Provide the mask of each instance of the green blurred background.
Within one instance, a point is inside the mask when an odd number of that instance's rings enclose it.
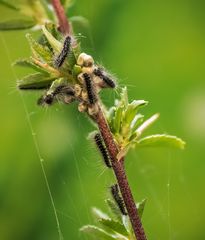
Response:
[[[204,147],[205,135],[205,46],[205,2],[201,0],[157,0],[153,1],[131,0],[77,0],[69,12],[69,16],[82,15],[90,21],[90,28],[81,28],[82,34],[88,38],[80,37],[87,52],[93,54],[98,62],[102,63],[119,78],[119,84],[128,86],[130,99],[145,99],[151,103],[142,111],[147,117],[156,112],[161,112],[160,120],[146,133],[168,133],[182,137],[187,143],[185,152],[166,149],[150,149],[133,151],[127,156],[126,165],[129,180],[136,200],[148,199],[143,219],[144,226],[149,240],[204,240],[205,193],[204,186],[205,151]],[[11,68],[11,62],[20,57],[29,56],[29,49],[25,36],[26,31],[0,33],[1,52],[0,57],[0,101],[1,105],[0,144],[0,240],[57,240],[58,234],[54,214],[42,171],[26,113],[24,107],[25,103],[41,155],[43,159],[46,172],[56,206],[64,239],[89,239],[77,231],[82,225],[93,221],[90,209],[93,205],[105,210],[104,198],[108,197],[107,189],[113,177],[104,168],[94,146],[86,138],[93,127],[85,116],[77,112],[75,105],[70,107],[56,105],[46,110],[36,106],[36,100],[40,93],[23,93],[23,99],[14,86],[17,78],[23,75],[26,71]],[[10,19],[13,12],[0,7],[0,20]],[[115,95],[110,92],[105,95],[105,103],[112,104]]]

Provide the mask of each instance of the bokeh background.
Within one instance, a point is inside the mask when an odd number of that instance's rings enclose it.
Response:
[[[168,133],[182,137],[187,143],[186,149],[182,151],[167,149],[148,149],[133,151],[128,154],[126,161],[127,174],[136,200],[148,199],[143,218],[143,222],[149,240],[204,240],[205,192],[204,193],[205,171],[205,57],[205,2],[198,0],[159,0],[155,1],[129,0],[77,0],[69,12],[69,16],[81,15],[89,20],[90,25],[78,26],[76,33],[81,32],[82,36],[77,35],[83,42],[85,51],[94,55],[97,61],[103,64],[119,78],[119,84],[128,86],[130,99],[145,99],[151,103],[142,111],[148,118],[152,113],[160,112],[161,118],[147,133]],[[104,199],[109,196],[107,188],[114,179],[104,168],[94,146],[85,138],[94,127],[85,116],[77,112],[75,105],[69,107],[56,105],[48,109],[43,109],[36,106],[36,100],[39,94],[35,92],[19,94],[15,86],[16,79],[25,74],[25,70],[13,69],[10,64],[17,58],[29,56],[29,48],[25,38],[26,31],[0,33],[0,102],[1,106],[0,121],[0,239],[5,240],[57,240],[58,234],[54,214],[40,163],[40,158],[33,140],[33,135],[37,140],[38,149],[42,158],[59,218],[64,239],[89,239],[77,231],[83,224],[92,223],[91,205],[106,210]],[[0,6],[0,21],[13,17],[13,12]],[[115,95],[109,90],[104,97],[104,102],[109,105],[113,103]]]

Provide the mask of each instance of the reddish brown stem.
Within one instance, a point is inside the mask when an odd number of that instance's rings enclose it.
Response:
[[[131,223],[137,240],[145,240],[147,239],[137,210],[131,190],[128,183],[127,176],[126,176],[123,162],[124,158],[119,161],[117,160],[118,148],[115,142],[114,141],[113,136],[110,130],[106,120],[101,109],[99,106],[99,111],[97,115],[96,116],[96,121],[98,125],[100,131],[111,158],[112,166],[121,192]]]
[[[58,19],[59,23],[60,32],[61,32],[65,35],[70,35],[70,25],[66,16],[65,11],[60,1],[61,0],[51,0],[52,4]]]
[[[128,214],[137,240],[145,240],[147,239],[136,207],[128,182],[123,163],[124,160],[122,159],[119,161],[117,160],[118,148],[115,142],[106,120],[99,105],[99,113],[95,116],[95,120],[98,125],[100,131],[111,158],[113,170],[115,174],[121,192]],[[64,10],[60,0],[51,0],[52,4],[54,8],[59,22],[60,30],[64,35],[70,35],[70,26]]]

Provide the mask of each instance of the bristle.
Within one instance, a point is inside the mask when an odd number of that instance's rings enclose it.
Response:
[[[96,69],[95,69],[93,73],[98,77],[104,81],[107,86],[111,88],[115,88],[116,86],[115,82],[103,72],[103,70],[99,68],[98,68]]]
[[[119,188],[117,184],[115,184],[111,186],[111,193],[113,197],[113,198],[117,204],[120,210],[123,215],[127,215],[127,213],[125,209],[124,202],[121,196],[120,195]]]
[[[101,133],[96,133],[94,137],[95,142],[103,158],[105,165],[109,168],[111,168],[112,167],[108,153],[106,148],[103,142],[103,140],[100,134]]]
[[[55,60],[54,65],[58,68],[60,68],[63,64],[66,58],[70,52],[71,38],[70,36],[67,36],[64,41],[62,50]]]
[[[90,104],[94,104],[97,100],[97,99],[94,88],[92,82],[90,75],[86,73],[85,74],[84,72],[83,77],[85,81],[86,88],[88,95],[88,99]]]

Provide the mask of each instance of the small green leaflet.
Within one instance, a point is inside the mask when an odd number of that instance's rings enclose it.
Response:
[[[22,30],[31,28],[35,26],[36,24],[36,22],[31,19],[12,19],[14,20],[9,20],[2,22],[0,22],[0,29],[1,31],[16,30]]]
[[[121,223],[122,221],[122,215],[120,211],[118,206],[117,206],[115,202],[110,199],[106,199],[108,200],[105,200],[107,205],[108,205],[109,208],[111,213],[113,214],[115,219],[118,219]]]
[[[126,229],[125,226],[117,221],[110,219],[100,219],[99,222],[101,224],[105,227],[112,231],[113,231],[120,234],[124,236],[128,236],[129,234]]]
[[[137,112],[139,108],[148,104],[148,102],[143,100],[135,100],[133,101],[129,104],[128,104],[124,114],[124,121],[128,124],[130,124],[134,118],[137,113]]]
[[[55,38],[53,36],[46,28],[45,26],[42,26],[42,30],[48,41],[54,50],[58,53],[60,53],[60,52],[62,48],[62,43]]]
[[[13,63],[13,67],[14,66],[26,67],[34,70],[38,72],[46,73],[47,71],[45,69],[41,68],[32,62],[31,60],[27,59],[20,59],[16,61]]]
[[[22,79],[18,81],[17,85],[19,89],[25,90],[36,89],[42,89],[46,88],[51,85],[51,83],[57,78],[55,77],[48,76],[50,75],[48,74],[37,73],[35,74],[28,75]]]
[[[145,199],[142,200],[142,201],[136,204],[136,205],[138,212],[139,215],[141,219],[144,211],[145,205],[147,200]]]
[[[19,11],[19,8],[18,8],[14,5],[10,3],[8,3],[8,0],[0,0],[0,4],[4,6],[13,10]]]
[[[84,226],[79,230],[85,233],[87,233],[94,237],[95,239],[99,239],[108,240],[119,239],[113,235],[112,235],[108,233],[102,229],[98,227],[91,225],[88,225]]]
[[[105,213],[100,210],[100,209],[93,207],[92,210],[93,213],[96,218],[103,219],[109,219],[109,216]]]
[[[34,40],[30,34],[26,34],[26,38],[28,39],[31,49],[32,47],[33,55],[38,58],[39,57],[45,61],[46,62],[52,62],[53,58],[53,54],[48,47],[44,46],[40,44],[35,40]]]
[[[136,142],[136,146],[139,147],[168,147],[175,148],[184,149],[185,145],[185,143],[182,139],[175,136],[168,135],[164,134],[155,134],[157,135],[153,135],[145,137]]]

